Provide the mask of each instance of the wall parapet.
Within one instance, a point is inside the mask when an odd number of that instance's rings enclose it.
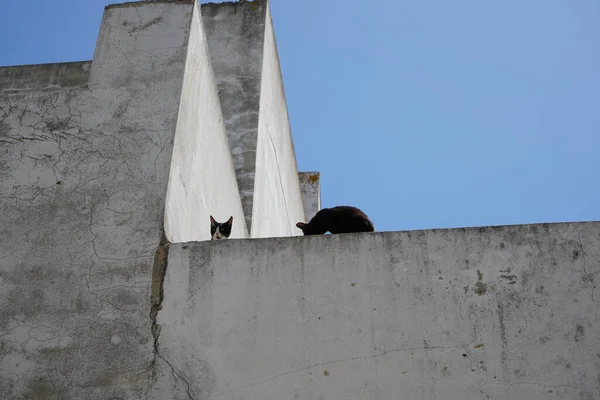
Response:
[[[71,62],[27,65],[0,67],[0,93],[17,92],[36,91],[57,90],[74,87],[83,86],[87,83],[90,73],[91,61],[82,61],[80,62]]]
[[[157,319],[162,328],[159,344],[162,354],[187,384],[193,398],[242,398],[279,399],[293,396],[297,399],[380,399],[401,398],[522,399],[584,399],[600,397],[597,381],[600,371],[600,357],[594,349],[600,348],[600,298],[596,289],[600,274],[600,222],[586,222],[392,232],[172,244],[164,287],[165,298]]]

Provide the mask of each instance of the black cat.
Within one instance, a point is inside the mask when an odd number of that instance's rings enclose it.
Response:
[[[210,216],[211,228],[211,240],[217,240],[228,239],[231,233],[232,226],[233,220],[233,216],[231,216],[229,220],[224,223],[216,222],[212,216]]]
[[[305,235],[317,235],[329,232],[333,234],[361,232],[374,232],[375,228],[373,224],[364,212],[357,208],[349,206],[337,206],[337,207],[321,209],[308,223],[299,222],[295,225],[302,230]]]

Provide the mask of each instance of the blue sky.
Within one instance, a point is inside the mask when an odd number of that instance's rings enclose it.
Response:
[[[600,3],[595,0],[560,1],[552,0],[507,0],[499,2],[466,1],[322,0],[317,2],[270,0],[299,169],[321,171],[323,207],[345,204],[361,207],[373,220],[378,230],[396,230],[565,221],[600,220],[600,22]],[[87,60],[92,58],[104,6],[110,2],[95,0],[2,0],[0,18],[0,65],[10,65]]]

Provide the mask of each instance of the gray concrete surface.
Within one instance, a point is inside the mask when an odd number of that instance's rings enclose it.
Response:
[[[223,114],[247,225],[252,238],[297,235],[301,233],[293,225],[299,220],[304,220],[304,213],[294,149],[290,129],[283,85],[268,2],[264,0],[258,0],[251,2],[210,3],[202,5],[202,13]]]
[[[75,399],[142,398],[150,389],[153,376],[172,375],[170,369],[161,364],[154,350],[150,302],[154,255],[162,236],[166,192],[183,79],[193,5],[192,1],[135,3],[109,7],[105,11],[93,63],[21,67],[0,70],[0,77],[15,77],[14,81],[1,80],[0,95],[0,305],[0,399]],[[74,69],[73,81],[67,77]]]
[[[299,175],[300,184],[303,201],[306,222],[310,221],[321,208],[320,178],[319,172],[300,172]]]
[[[21,94],[30,91],[36,92],[47,90],[55,90],[64,88],[85,86],[89,78],[91,61],[85,61],[81,62],[75,62],[44,64],[6,67],[0,67],[0,94],[19,91]]]
[[[211,241],[165,244],[165,240],[207,239],[207,214],[252,218],[251,233],[240,224],[234,237],[295,235],[293,224],[314,210],[314,200],[303,206],[302,196],[318,194],[313,172],[298,175],[270,13],[266,1],[202,6],[214,39],[205,37],[196,2],[186,0],[127,3],[106,8],[93,62],[0,67],[0,399],[494,399],[599,399],[600,391],[600,223],[570,223],[250,240]],[[217,59],[218,73],[214,73],[207,58]],[[244,198],[237,197],[236,178]]]
[[[226,128],[239,187],[248,230],[252,231],[252,219],[256,165],[256,152],[258,132],[258,122],[261,92],[261,75],[263,59],[263,47],[267,4],[266,0],[257,0],[252,2],[211,3],[202,5],[203,20]]]
[[[253,200],[251,237],[256,238],[302,235],[302,231],[294,225],[299,221],[304,221],[305,217],[294,147],[292,139],[280,66],[269,7],[267,6],[265,27],[258,132],[256,158],[256,173]]]
[[[271,29],[267,75],[262,58],[267,3],[207,5],[224,27],[240,23],[234,36],[248,33],[251,44],[246,55],[243,44],[215,48],[216,60],[224,52],[234,70],[258,60],[251,79],[235,73],[227,95],[219,99],[197,2],[183,0],[138,2],[112,5],[106,7],[93,61],[0,68],[0,305],[0,399],[89,399],[190,398],[190,388],[160,351],[161,326],[155,322],[164,297],[162,286],[169,246],[164,242],[208,239],[208,214],[222,220],[234,214],[233,238],[249,237],[244,215],[239,191],[252,200],[257,140],[266,131],[272,139],[277,153],[265,157],[282,180],[276,188],[262,185],[263,193],[272,193],[292,214],[302,212],[302,205],[282,86]],[[233,117],[252,121],[252,132],[229,147],[220,101],[236,101],[238,97],[257,106]],[[240,173],[252,173],[251,191],[238,190],[230,148],[236,156],[250,152]],[[268,235],[290,234],[287,226],[275,223],[260,228]],[[264,87],[276,90],[263,110],[258,109]],[[281,133],[259,129],[259,113]],[[233,10],[250,9],[240,21]]]
[[[389,232],[308,237],[171,244],[165,278],[163,307],[156,320],[162,327],[159,344],[161,354],[171,365],[186,391],[174,398],[267,400],[272,399],[600,399],[600,294],[597,288],[600,277],[600,223],[592,222],[401,232]]]
[[[210,240],[210,215],[223,223],[231,216],[235,217],[230,238],[245,238],[249,236],[239,194],[236,177],[222,115],[198,3],[194,7],[182,90],[171,166],[165,213],[165,231],[170,242]]]

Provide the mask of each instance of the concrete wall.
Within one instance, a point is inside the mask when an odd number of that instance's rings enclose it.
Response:
[[[263,46],[265,31],[266,0],[257,0],[252,2],[211,3],[202,5],[202,13],[224,119],[236,173],[248,229],[251,232],[255,173],[256,169],[256,152],[258,129],[258,119],[261,94],[261,75],[263,59]]]
[[[256,173],[253,203],[251,237],[256,238],[264,237],[301,235],[302,231],[295,226],[297,222],[305,220],[304,208],[298,175],[298,171],[290,128],[283,84],[270,11],[267,5],[265,29],[258,133],[256,159]]]
[[[600,277],[600,223],[529,225],[462,229],[356,234],[238,241],[171,244],[164,286],[163,309],[156,318],[162,329],[159,344],[162,356],[171,364],[185,391],[172,398],[265,400],[272,399],[600,399],[600,300],[597,288]]]
[[[110,6],[105,12],[89,79],[90,63],[0,68],[0,227],[0,399],[81,399],[140,398],[149,391],[153,376],[161,376],[163,371],[154,349],[153,322],[149,315],[154,253],[161,242],[168,177],[186,59],[193,2],[154,2]],[[75,74],[70,80],[64,74]]]
[[[224,117],[243,207],[251,237],[285,236],[296,235],[302,233],[293,225],[304,218],[304,214],[298,178],[294,149],[290,131],[287,109],[269,7],[267,0],[256,0],[252,2],[237,2],[202,5],[202,10],[207,38]]]
[[[304,207],[306,221],[310,221],[321,208],[320,178],[319,172],[300,172],[299,175],[300,184]]]
[[[86,85],[90,74],[91,61],[85,61],[81,62],[74,62],[21,66],[2,67],[0,77],[0,93],[8,93],[34,91],[44,91],[77,87]]]
[[[276,196],[278,207],[288,207],[293,219],[302,209],[298,180],[270,20],[265,26],[266,2],[203,6],[212,11],[211,27],[231,35],[208,52],[198,5],[192,0],[156,1],[110,5],[105,11],[93,61],[0,68],[0,305],[0,398],[23,399],[189,398],[189,386],[160,351],[161,325],[155,323],[165,295],[162,287],[169,245],[165,242],[208,239],[210,214],[222,221],[234,214],[233,238],[250,236],[243,220],[251,220],[257,145],[265,134],[270,135],[276,153],[267,155],[263,167],[276,168],[281,179],[291,179],[273,189],[262,183],[261,193]],[[279,222],[260,226],[263,235],[288,235],[290,227]],[[217,88],[211,65],[213,55],[217,62],[221,79]],[[249,176],[251,186],[235,186]],[[225,124],[237,127],[226,136]],[[268,44],[262,43],[267,25]],[[225,88],[220,100],[216,91]],[[242,203],[240,193],[251,203]],[[181,361],[195,356],[183,354]],[[230,41],[236,35],[245,40]],[[263,61],[263,46],[268,57]]]
[[[184,74],[170,174],[165,214],[165,229],[168,240],[172,242],[179,242],[210,239],[210,214],[219,222],[225,222],[231,215],[235,218],[230,238],[247,238],[248,234],[223,119],[204,31],[199,5],[195,2],[189,39],[189,45]]]
[[[600,277],[600,223],[557,224],[213,242],[166,244],[170,240],[207,239],[209,213],[222,220],[232,214],[239,223],[244,215],[249,227],[234,223],[234,237],[253,237],[300,234],[293,225],[305,217],[270,14],[266,1],[203,5],[209,52],[195,1],[141,1],[106,8],[93,62],[70,63],[0,68],[0,399],[380,399],[399,398],[510,399],[594,399],[600,397],[600,301],[597,288]],[[209,57],[215,64],[214,84]],[[243,198],[237,198],[236,179]]]

